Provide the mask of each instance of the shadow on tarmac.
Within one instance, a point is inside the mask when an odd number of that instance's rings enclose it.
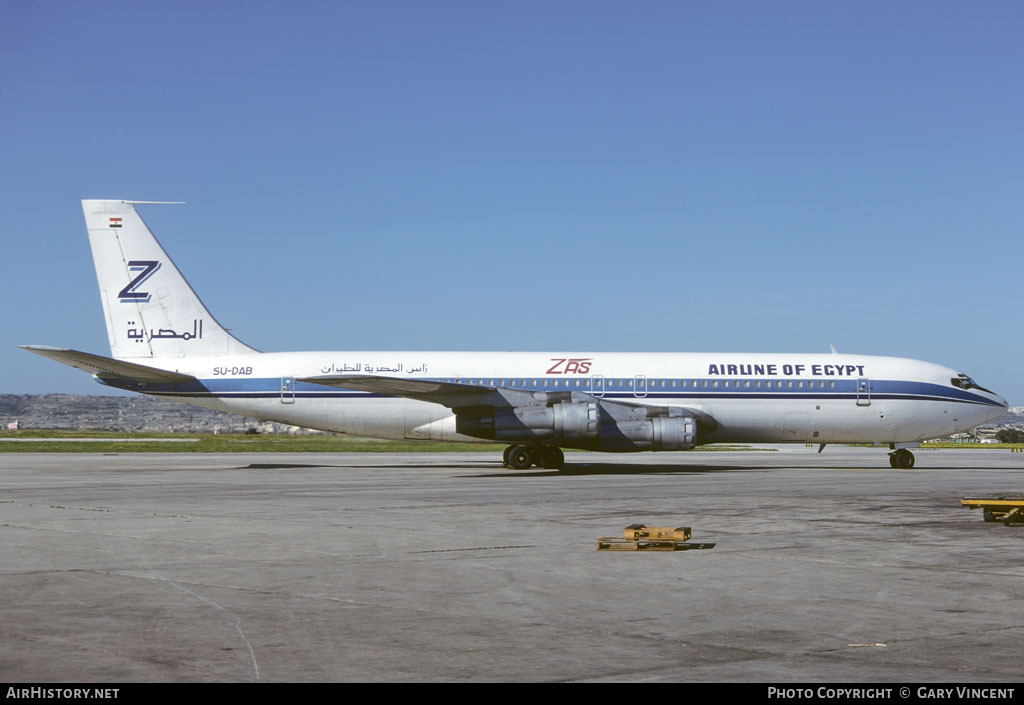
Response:
[[[559,470],[538,469],[530,471],[508,471],[495,474],[475,475],[471,477],[516,478],[545,477],[554,478],[558,477],[604,475],[707,474],[713,474],[742,471],[765,471],[771,469],[752,466],[735,466],[717,465],[713,466],[684,464],[659,464],[593,463],[568,463]]]
[[[570,476],[611,475],[692,474],[705,474],[744,471],[762,471],[770,469],[753,466],[716,466],[681,464],[676,463],[670,464],[587,463],[568,463],[560,470],[539,469],[530,470],[508,470],[502,467],[505,472],[472,475],[467,477],[492,478],[565,477]],[[341,464],[297,463],[252,463],[235,469],[270,470],[280,470],[320,468],[355,468],[408,469],[439,469],[439,464],[410,463],[406,464],[349,463]],[[479,468],[490,468],[498,464],[493,462],[480,463],[476,462],[467,465]],[[466,463],[459,466],[466,467]]]
[[[692,475],[738,472],[764,472],[779,469],[778,465],[727,465],[624,463],[567,463],[560,471],[537,468],[530,470],[510,470],[493,461],[474,460],[469,462],[440,463],[343,463],[253,463],[235,468],[242,470],[294,470],[322,468],[438,469],[446,466],[467,469],[476,468],[482,471],[497,467],[499,472],[483,472],[465,477],[478,478],[547,478],[588,476],[681,474]],[[952,469],[944,467],[929,468],[922,466],[907,470],[898,470],[886,467],[879,463],[877,467],[834,465],[812,463],[808,464],[786,464],[787,468],[808,470],[881,471],[889,473],[921,473],[931,469],[937,470]],[[975,467],[971,469],[998,469]]]

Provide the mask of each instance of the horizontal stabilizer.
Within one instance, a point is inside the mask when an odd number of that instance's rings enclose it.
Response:
[[[135,381],[153,383],[170,383],[174,384],[193,381],[199,381],[194,376],[114,359],[70,349],[35,345],[24,345],[19,347],[34,353],[51,359],[100,377],[129,379]]]

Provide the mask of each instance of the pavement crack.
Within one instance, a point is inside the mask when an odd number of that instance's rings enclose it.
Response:
[[[241,626],[241,620],[239,616],[230,610],[178,583],[160,576],[146,576],[166,583],[193,596],[227,615],[233,620],[234,628],[247,647],[251,658],[255,679],[260,681],[260,672],[253,648],[251,643],[245,634]]]

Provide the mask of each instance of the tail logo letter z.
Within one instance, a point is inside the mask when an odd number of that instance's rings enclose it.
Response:
[[[146,303],[150,301],[152,295],[147,292],[137,291],[137,288],[153,275],[160,267],[160,261],[136,261],[128,261],[128,271],[137,275],[118,293],[119,300],[123,303]]]

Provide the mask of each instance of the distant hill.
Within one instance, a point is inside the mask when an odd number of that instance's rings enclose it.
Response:
[[[1024,406],[1020,406],[1009,408],[1007,413],[993,421],[989,422],[986,426],[1019,425],[1024,424]]]
[[[105,396],[48,394],[44,395],[0,395],[0,428],[6,428],[8,423],[18,421],[22,429],[65,429],[137,431],[244,432],[251,428],[264,432],[300,432],[296,427],[205,409],[151,396]]]

